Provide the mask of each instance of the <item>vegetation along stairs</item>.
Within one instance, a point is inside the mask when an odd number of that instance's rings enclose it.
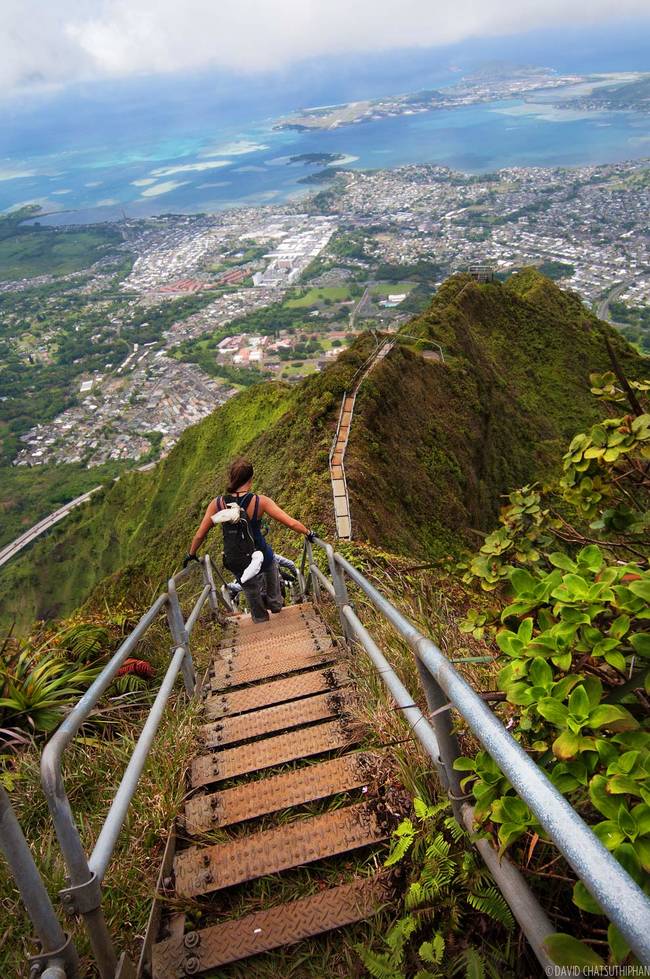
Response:
[[[152,979],[172,979],[197,974],[366,919],[381,908],[391,885],[384,871],[352,876],[331,860],[350,851],[376,847],[390,836],[392,825],[375,790],[382,764],[381,751],[357,750],[366,732],[350,718],[352,693],[345,667],[343,647],[336,644],[311,602],[284,607],[269,623],[254,624],[248,614],[233,616],[213,661],[206,689],[202,751],[192,760],[190,792],[176,836],[173,872],[162,884],[164,903],[151,959]],[[324,860],[329,871],[318,877],[335,875],[336,884],[306,895],[289,876],[282,891],[283,902],[262,910],[251,889],[261,878],[288,872]],[[198,901],[201,922],[216,922],[193,929]],[[324,804],[317,815],[304,808],[318,801]]]
[[[352,539],[351,513],[345,472],[344,459],[352,424],[355,402],[359,388],[372,369],[389,353],[395,341],[385,336],[370,356],[355,375],[354,384],[351,390],[344,392],[336,431],[329,457],[329,463],[334,505],[337,537],[341,539]]]

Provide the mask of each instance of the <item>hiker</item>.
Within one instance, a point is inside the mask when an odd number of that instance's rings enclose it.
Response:
[[[288,588],[295,594],[298,587],[298,570],[294,562],[280,554],[275,553],[275,559],[278,565],[283,598]],[[221,593],[225,603],[233,612],[238,608],[239,598],[243,590],[243,586],[236,580],[229,583],[224,583],[221,588]],[[263,579],[261,589],[263,596],[265,593],[265,581]],[[263,533],[267,533],[264,526]]]
[[[251,490],[253,478],[253,466],[246,459],[237,459],[230,465],[226,495],[218,497],[210,503],[183,562],[183,568],[192,560],[198,560],[196,552],[213,525],[222,524],[224,539],[223,566],[231,571],[242,586],[254,622],[269,621],[269,612],[278,613],[283,605],[282,589],[277,560],[262,531],[261,521],[264,514],[313,541],[313,536],[307,527],[287,514],[269,497],[254,494]]]

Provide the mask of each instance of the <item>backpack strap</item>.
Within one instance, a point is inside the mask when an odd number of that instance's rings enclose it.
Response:
[[[217,513],[218,512],[222,510],[225,509],[225,503],[222,496],[220,496],[215,499]]]
[[[260,499],[258,495],[256,495],[255,498],[255,506],[254,511],[253,520],[257,520],[258,518],[258,512]]]
[[[249,492],[244,495],[243,499],[238,499],[238,503],[241,509],[243,509],[247,514],[247,508],[253,498],[253,493]]]

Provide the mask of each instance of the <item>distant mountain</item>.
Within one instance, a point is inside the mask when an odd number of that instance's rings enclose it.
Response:
[[[522,483],[543,478],[556,468],[567,440],[598,416],[588,383],[589,372],[610,366],[603,338],[608,335],[630,377],[638,374],[642,360],[613,329],[590,314],[576,296],[562,291],[534,270],[527,270],[502,283],[479,284],[466,275],[456,275],[442,285],[426,312],[409,323],[388,357],[377,366],[360,389],[346,461],[355,537],[411,556],[431,557],[459,549],[495,524],[501,495]],[[0,578],[0,600],[3,627],[14,617],[22,630],[36,618],[53,617],[72,610],[90,596],[110,602],[128,592],[135,601],[147,606],[165,578],[177,569],[208,501],[222,490],[226,464],[236,454],[245,453],[255,462],[257,488],[276,498],[285,509],[332,538],[334,529],[327,457],[343,392],[375,344],[366,333],[328,369],[292,387],[278,382],[250,387],[183,435],[169,456],[149,472],[128,474],[74,514],[23,557],[5,568]],[[273,542],[282,549],[300,546],[295,535],[273,531]],[[221,541],[216,530],[209,541],[209,550],[218,560]],[[443,347],[444,363],[430,358],[438,343]]]

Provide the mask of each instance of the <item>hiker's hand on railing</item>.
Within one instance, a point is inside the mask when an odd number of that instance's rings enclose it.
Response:
[[[186,569],[190,562],[195,561],[200,564],[199,559],[196,554],[190,554],[188,553],[185,557],[183,561],[183,569]]]
[[[310,531],[305,535],[306,539],[309,543],[313,543],[316,539],[316,535],[312,530],[308,530]]]

